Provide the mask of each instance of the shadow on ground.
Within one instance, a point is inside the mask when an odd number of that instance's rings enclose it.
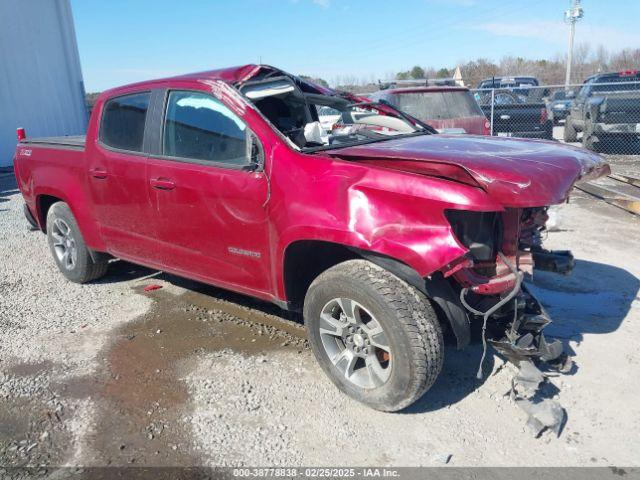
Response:
[[[554,321],[545,331],[550,336],[577,341],[582,341],[584,334],[605,334],[617,330],[626,317],[640,290],[640,280],[625,269],[605,264],[577,259],[572,276],[565,277],[545,272],[536,272],[533,283],[529,285],[530,290],[537,296]]]
[[[554,321],[545,331],[548,336],[567,340],[581,341],[584,334],[605,334],[616,330],[625,318],[640,289],[640,280],[626,270],[601,263],[578,260],[572,275],[567,277],[545,272],[536,272],[535,281],[529,285],[530,290],[536,295],[548,311]],[[457,351],[451,341],[447,342],[443,371],[430,391],[420,400],[403,412],[408,414],[432,411],[457,403],[482,385],[487,379],[477,380],[476,375],[482,352],[481,338],[476,327],[472,336],[472,344],[462,351]],[[257,315],[272,315],[302,324],[302,319],[299,314],[282,310],[273,304],[176,276],[156,271],[124,262],[118,261],[112,264],[109,276],[99,282],[123,281],[151,276],[183,288],[212,301],[234,304],[241,308],[237,311],[250,321]],[[492,372],[496,358],[494,355],[487,355],[483,368],[484,372]]]
[[[8,197],[19,193],[14,175],[3,176],[0,172],[0,203],[9,201]]]

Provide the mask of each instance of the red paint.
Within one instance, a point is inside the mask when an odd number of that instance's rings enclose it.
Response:
[[[162,286],[158,284],[151,284],[146,286],[145,286],[143,290],[146,292],[148,292],[160,289],[162,288]]]
[[[124,259],[269,300],[286,300],[283,267],[287,248],[297,241],[312,240],[335,243],[385,255],[407,264],[423,278],[439,270],[448,271],[451,278],[459,278],[470,265],[463,257],[469,251],[456,239],[443,212],[447,209],[490,211],[548,205],[564,201],[580,176],[600,176],[609,169],[598,154],[552,142],[466,136],[426,135],[308,154],[295,150],[282,139],[233,85],[270,67],[246,66],[141,83],[104,92],[96,102],[88,129],[85,151],[51,148],[34,144],[19,144],[15,159],[17,181],[28,206],[42,227],[43,215],[39,208],[43,194],[68,202],[89,247]],[[110,151],[96,141],[104,100],[114,95],[163,87],[199,90],[215,95],[247,123],[263,145],[266,160],[263,172],[250,172]],[[323,94],[329,90],[307,84],[307,88]],[[491,284],[506,285],[503,278]],[[29,156],[24,154],[24,145],[29,145]]]

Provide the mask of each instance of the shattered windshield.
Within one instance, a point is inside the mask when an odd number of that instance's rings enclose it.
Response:
[[[411,122],[391,109],[378,108],[349,100],[337,95],[305,94],[287,78],[278,78],[263,82],[245,85],[241,90],[274,127],[296,146],[303,151],[312,151],[386,140],[401,135],[408,135],[426,132],[424,128]]]

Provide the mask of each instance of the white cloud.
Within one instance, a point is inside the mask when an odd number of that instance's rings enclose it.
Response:
[[[552,44],[565,46],[568,40],[568,26],[562,22],[532,20],[525,22],[491,22],[469,27],[470,28],[487,32],[497,36],[517,38],[528,38]],[[576,27],[576,43],[588,43],[594,46],[603,45],[610,50],[614,50],[629,47],[635,47],[640,44],[640,34],[633,32],[627,32],[614,28],[594,25],[580,22]]]
[[[330,0],[312,0],[314,4],[318,5],[323,8],[328,8],[330,5]]]

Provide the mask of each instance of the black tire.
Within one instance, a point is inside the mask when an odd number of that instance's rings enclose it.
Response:
[[[304,319],[312,349],[321,367],[337,387],[351,397],[375,409],[385,411],[397,411],[411,405],[433,385],[442,368],[444,349],[441,327],[435,312],[428,299],[416,289],[381,267],[364,260],[350,260],[337,265],[320,274],[309,287],[304,304]],[[384,339],[389,348],[389,355],[380,357],[381,364],[387,359],[386,365],[388,378],[380,384],[367,388],[354,383],[334,364],[323,341],[328,335],[320,332],[320,327],[325,324],[320,315],[334,299],[352,299],[383,329]],[[336,337],[336,344],[348,349],[349,341]],[[364,370],[373,378],[368,369],[363,365]],[[376,349],[376,358],[381,353]]]
[[[57,265],[62,274],[69,280],[76,283],[85,283],[104,276],[108,268],[108,260],[103,260],[98,262],[94,262],[86,245],[73,215],[68,205],[63,202],[57,202],[51,206],[47,214],[46,226],[48,243],[52,254]],[[66,250],[68,256],[63,255]],[[76,254],[72,253],[74,249]]]
[[[565,121],[565,125],[564,129],[563,138],[565,142],[577,142],[577,132],[575,129],[571,120],[571,116],[567,116]]]

